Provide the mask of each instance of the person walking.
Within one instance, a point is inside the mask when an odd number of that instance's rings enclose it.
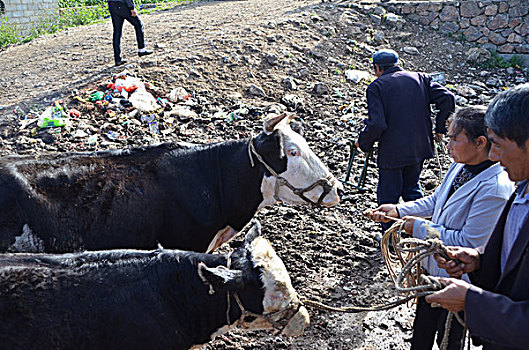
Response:
[[[363,151],[368,153],[373,147],[374,143],[378,141],[378,156],[377,161],[379,180],[377,190],[377,201],[379,205],[387,203],[397,204],[401,196],[405,202],[423,197],[419,184],[419,177],[422,170],[424,160],[434,156],[434,144],[430,104],[434,104],[439,111],[436,117],[435,131],[441,138],[446,132],[445,120],[455,110],[455,97],[447,89],[432,80],[428,74],[405,71],[398,65],[398,55],[394,50],[384,49],[376,52],[372,55],[373,66],[377,77],[367,88],[368,117],[355,145]],[[391,223],[381,223],[383,232],[390,227]]]
[[[529,342],[529,170],[529,84],[524,84],[500,93],[493,100],[488,108],[485,120],[488,130],[488,136],[492,144],[489,154],[489,158],[500,163],[505,169],[510,179],[518,183],[516,190],[512,195],[498,220],[487,245],[480,249],[461,247],[448,247],[448,255],[453,261],[436,256],[439,267],[445,269],[452,278],[441,278],[444,289],[426,297],[426,301],[440,304],[443,308],[454,312],[465,311],[465,322],[476,345],[483,345],[483,350],[527,349]],[[458,278],[468,272],[472,284]]]
[[[488,159],[489,150],[491,145],[486,136],[485,117],[486,108],[479,106],[461,109],[449,121],[448,135],[450,139],[447,147],[454,160],[442,182],[432,195],[396,205],[392,204],[385,204],[369,213],[374,220],[388,222],[387,217],[404,218],[404,230],[415,238],[426,239],[428,229],[432,228],[440,231],[440,238],[445,245],[459,245],[469,247],[480,247],[486,244],[493,230],[493,226],[507,202],[514,189],[514,185],[499,163]],[[422,296],[418,301],[413,327],[413,332],[411,349],[432,349],[436,334],[439,347],[443,338],[446,320],[448,313],[441,308],[432,308]],[[454,319],[450,327],[448,349],[459,350],[463,333],[463,327]],[[438,267],[432,256],[420,264],[428,275],[448,277],[446,271]],[[467,282],[469,277],[463,276]],[[431,221],[425,218],[431,216]]]
[[[143,24],[137,14],[134,3],[134,0],[108,0],[108,4],[113,26],[113,46],[115,65],[118,66],[125,64],[127,61],[121,58],[121,39],[124,20],[126,20],[134,26],[138,48],[138,56],[142,57],[153,53],[153,51],[145,48],[144,30]]]

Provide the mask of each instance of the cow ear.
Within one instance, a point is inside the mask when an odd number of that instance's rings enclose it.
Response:
[[[210,286],[210,289],[209,293],[212,294],[217,290],[228,289],[233,289],[241,285],[242,285],[242,272],[239,270],[235,270],[229,269],[224,266],[219,266],[212,268],[207,267],[202,261],[198,265],[198,273],[200,277],[204,283]]]
[[[261,225],[259,221],[257,220],[252,220],[251,225],[248,231],[245,236],[244,242],[245,244],[249,244],[255,240],[256,238],[261,236]]]
[[[264,122],[264,132],[268,134],[271,134],[279,122],[280,122],[286,117],[287,117],[286,113],[283,113],[279,115],[272,115],[267,118]]]

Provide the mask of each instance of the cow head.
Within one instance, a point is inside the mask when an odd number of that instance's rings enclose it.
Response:
[[[289,336],[297,336],[301,334],[309,323],[309,316],[305,307],[301,305],[297,294],[292,285],[287,271],[283,263],[267,240],[260,236],[261,232],[259,221],[253,220],[251,228],[245,238],[244,245],[232,254],[229,268],[222,266],[211,269],[201,262],[199,266],[199,274],[203,281],[210,286],[210,294],[227,290],[229,298],[233,299],[229,306],[233,309],[227,312],[234,317],[227,321],[231,324],[211,336],[223,333],[233,326],[237,326],[247,329],[262,329],[275,328],[281,330],[282,334]]]
[[[339,194],[343,191],[342,186],[310,148],[302,135],[294,131],[290,126],[290,122],[295,115],[280,114],[282,115],[272,115],[264,121],[264,131],[253,141],[252,154],[266,169],[261,188],[263,200],[259,207],[273,204],[277,201],[293,204],[312,203],[330,207],[336,205],[339,201]]]

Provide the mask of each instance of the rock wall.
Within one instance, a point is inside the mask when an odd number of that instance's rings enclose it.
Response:
[[[40,26],[43,23],[51,18],[55,18],[58,14],[58,0],[0,0],[4,6],[0,5],[0,9],[4,7],[4,14],[0,13],[0,19],[4,19],[11,24],[14,25],[21,36],[29,35],[31,28]]]
[[[462,0],[460,1],[393,1],[380,3],[389,11],[398,14],[449,35],[453,35],[467,41],[476,43],[480,47],[503,54],[529,54],[529,0],[488,0],[482,1]]]

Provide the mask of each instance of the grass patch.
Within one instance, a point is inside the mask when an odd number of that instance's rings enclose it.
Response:
[[[482,68],[488,69],[499,68],[506,68],[510,67],[519,68],[523,63],[523,58],[517,55],[513,55],[510,59],[507,60],[502,57],[494,50],[491,54],[491,58],[482,64]]]
[[[54,33],[68,27],[81,26],[96,23],[105,19],[110,16],[108,9],[107,0],[59,0],[59,16],[43,18],[38,22],[39,24],[33,27],[28,35],[24,36],[20,35],[18,30],[16,24],[10,23],[4,17],[0,19],[0,48],[6,47],[7,45],[28,42],[41,35]],[[136,0],[135,3],[139,14],[168,9],[172,4],[187,1],[185,0]],[[143,9],[144,5],[156,5],[154,6],[147,6]]]

